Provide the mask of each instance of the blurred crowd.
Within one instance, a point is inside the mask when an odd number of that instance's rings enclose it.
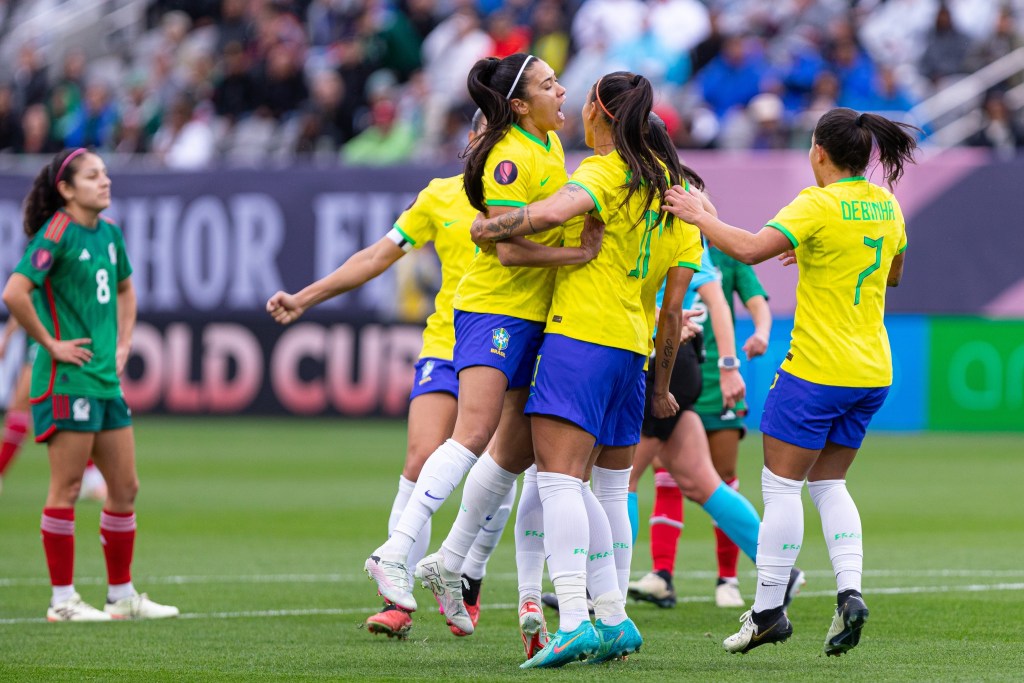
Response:
[[[567,89],[565,147],[582,146],[577,114],[590,85],[603,73],[623,69],[645,74],[657,87],[657,108],[681,148],[776,149],[804,147],[820,114],[836,105],[881,112],[912,123],[915,104],[1022,46],[1023,0],[572,0],[150,0],[141,14],[137,39],[113,48],[68,44],[21,33],[11,20],[20,2],[11,4],[1,41],[17,43],[14,61],[0,66],[0,152],[43,155],[67,146],[90,146],[127,155],[141,155],[177,169],[303,161],[377,165],[458,159],[473,109],[464,84],[470,65],[483,56],[529,51],[552,66]],[[1013,77],[989,89],[978,104],[984,123],[966,142],[1011,154],[1024,142],[1020,119],[1004,93],[1020,81]]]

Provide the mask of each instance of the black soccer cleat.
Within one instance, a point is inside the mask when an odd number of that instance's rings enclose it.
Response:
[[[829,656],[840,656],[858,645],[861,636],[861,632],[869,616],[869,611],[860,593],[852,593],[837,608],[831,625],[826,636],[824,647],[825,654]]]

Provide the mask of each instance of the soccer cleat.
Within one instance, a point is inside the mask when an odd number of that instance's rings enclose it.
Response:
[[[384,560],[375,555],[371,555],[364,564],[364,569],[370,578],[377,583],[378,592],[384,599],[408,612],[414,612],[417,608],[416,600],[412,594],[407,567],[404,563]]]
[[[600,645],[600,640],[597,632],[589,620],[583,622],[571,632],[557,631],[544,647],[534,656],[519,666],[521,669],[538,668],[556,668],[577,660],[583,660],[597,652]]]
[[[780,643],[786,641],[792,634],[793,628],[784,610],[780,610],[777,618],[769,624],[758,625],[755,620],[753,611],[749,610],[740,617],[742,624],[740,631],[727,638],[723,642],[723,648],[732,653],[745,653],[756,647],[770,643]]]
[[[643,643],[643,639],[634,622],[629,618],[615,626],[606,626],[601,620],[597,620],[595,626],[600,642],[597,652],[587,660],[587,664],[597,664],[624,657],[639,650]]]
[[[412,627],[412,620],[409,614],[397,606],[387,603],[381,611],[367,618],[365,623],[368,631],[374,634],[382,634],[390,638],[406,639]]]
[[[637,581],[629,582],[628,587],[628,597],[638,601],[645,601],[650,602],[662,608],[670,608],[676,606],[676,594],[670,582],[663,576],[655,572],[650,572]]]
[[[542,608],[536,603],[532,601],[527,601],[520,606],[519,617],[521,636],[525,649],[527,661],[529,660],[542,650],[549,640],[549,635],[547,630]]]
[[[51,622],[87,622],[110,621],[113,617],[106,612],[96,609],[83,601],[78,593],[74,593],[71,598],[51,606],[47,609],[47,620]]]
[[[157,619],[170,618],[179,616],[179,611],[177,607],[159,604],[149,599],[146,593],[138,594],[105,604],[104,611],[113,619]]]
[[[557,611],[559,608],[559,602],[556,593],[550,592],[544,592],[541,597],[541,601],[543,605]],[[587,597],[587,602],[588,612],[590,616],[595,616],[595,610],[593,601],[588,590]]]
[[[466,589],[463,594],[463,603],[474,627],[475,628],[479,620],[480,609],[479,602],[479,597],[482,584],[482,579],[475,579],[471,578],[467,575],[463,574]],[[469,635],[449,621],[448,625],[452,633],[459,637]]]
[[[91,500],[99,502],[105,501],[107,494],[107,485],[102,475],[96,465],[88,466],[84,471],[78,496],[79,500]]]
[[[474,623],[463,601],[463,578],[460,574],[447,570],[444,566],[441,553],[437,552],[423,558],[417,563],[414,574],[424,587],[432,591],[443,608],[445,618],[455,634],[456,627],[464,636],[474,633]]]
[[[792,567],[782,606],[783,611],[787,611],[792,601],[800,591],[802,586],[806,584],[805,572],[797,567]]]
[[[745,606],[745,602],[739,590],[738,583],[733,580],[728,580],[719,578],[715,590],[715,600],[717,607],[724,608],[741,608]]]
[[[831,625],[826,636],[824,647],[825,654],[829,656],[840,656],[858,645],[863,627],[869,616],[869,611],[860,594],[853,594],[848,597],[842,605],[838,606]]]

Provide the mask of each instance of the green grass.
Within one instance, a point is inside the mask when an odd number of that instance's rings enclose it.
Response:
[[[522,655],[517,629],[513,540],[509,531],[491,562],[483,595],[484,613],[476,635],[462,640],[451,637],[425,591],[416,590],[422,607],[410,640],[399,642],[371,636],[359,626],[378,604],[372,585],[361,572],[362,561],[382,540],[406,444],[403,424],[386,422],[279,420],[140,419],[136,422],[142,490],[138,502],[139,535],[133,572],[136,585],[159,601],[180,606],[184,617],[172,621],[104,624],[50,624],[43,622],[49,591],[38,528],[47,479],[44,449],[29,445],[6,476],[0,503],[0,681],[51,680],[469,680],[710,680],[935,681],[1020,680],[1024,666],[1020,612],[1024,606],[1024,438],[998,435],[870,436],[849,484],[863,516],[866,551],[865,593],[873,614],[859,647],[847,656],[827,659],[820,650],[834,604],[834,584],[816,513],[805,495],[806,533],[799,564],[810,572],[809,582],[790,610],[796,633],[784,646],[761,648],[743,657],[726,655],[719,642],[738,627],[738,611],[716,609],[711,601],[715,564],[712,532],[706,514],[689,503],[676,573],[681,603],[674,611],[634,604],[629,611],[645,636],[644,650],[627,661],[599,667],[573,665],[557,671],[518,671]],[[77,511],[77,588],[88,602],[102,604],[105,583],[96,504],[82,503]],[[740,461],[743,490],[759,509],[759,443],[748,438]],[[434,548],[450,526],[454,505],[448,504],[434,520]],[[634,577],[651,566],[644,532],[634,559]],[[754,585],[750,563],[741,558],[742,587],[749,600]],[[649,513],[652,485],[648,474],[641,491],[641,514]]]

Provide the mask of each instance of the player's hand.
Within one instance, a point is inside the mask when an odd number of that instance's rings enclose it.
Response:
[[[92,342],[91,338],[80,338],[69,340],[54,340],[47,350],[53,359],[59,363],[64,363],[73,364],[80,367],[91,360],[93,356],[93,352],[84,346]]]
[[[485,237],[485,231],[483,227],[484,223],[488,218],[479,212],[474,219],[471,227],[470,234],[472,240],[477,246],[481,252],[490,252],[494,247],[493,241]]]
[[[743,345],[742,349],[746,355],[747,361],[760,356],[766,352],[768,345],[768,339],[761,335],[755,332],[746,341]]]
[[[680,345],[690,342],[699,334],[704,330],[701,325],[693,321],[692,318],[700,316],[704,311],[694,309],[690,310],[683,309],[683,318],[680,333]]]
[[[277,291],[268,301],[266,307],[267,311],[275,321],[282,325],[286,325],[291,323],[298,319],[304,313],[305,308],[299,305],[295,296],[282,291]]]
[[[592,216],[587,215],[584,221],[584,225],[580,237],[580,247],[583,251],[586,257],[586,262],[593,260],[601,250],[605,228],[605,224]]]
[[[705,213],[701,196],[691,191],[689,192],[677,184],[667,191],[664,198],[662,208],[684,221],[695,225]]]
[[[677,414],[679,410],[679,406],[675,398],[670,391],[660,395],[655,392],[652,402],[652,412],[655,418],[663,419],[671,417]]]
[[[115,357],[115,366],[117,375],[121,375],[125,368],[130,354],[130,343],[126,344],[118,344]]]
[[[794,249],[790,249],[778,255],[777,258],[783,266],[788,266],[796,264],[797,261]]]
[[[723,407],[729,409],[734,408],[737,402],[745,397],[745,383],[742,376],[738,370],[728,370],[720,369],[720,386],[723,399]]]

